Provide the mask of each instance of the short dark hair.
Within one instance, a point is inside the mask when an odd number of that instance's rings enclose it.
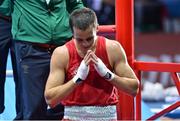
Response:
[[[85,30],[91,26],[91,24],[94,28],[95,27],[98,25],[97,18],[96,14],[95,13],[92,9],[84,7],[84,8],[74,10],[71,14],[70,17],[69,23],[72,30],[73,32],[73,27],[75,27],[81,30]]]

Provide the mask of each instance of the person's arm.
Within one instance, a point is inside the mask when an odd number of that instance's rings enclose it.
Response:
[[[11,14],[13,11],[13,2],[10,0],[2,0],[2,2],[0,4],[0,14],[4,16],[11,16]]]
[[[64,83],[65,78],[65,74],[67,67],[69,59],[69,56],[67,48],[66,49],[65,45],[54,50],[52,57],[51,56],[50,73],[46,84],[45,93],[45,98],[48,105],[53,108],[55,106],[63,99],[71,93],[78,84],[82,83],[83,80],[85,80],[89,72],[89,66],[88,66],[91,60],[90,59],[90,54],[89,56],[88,52],[82,61],[79,66],[76,75],[70,80],[66,82],[68,83]]]
[[[0,6],[4,1],[5,0],[0,0]]]
[[[47,104],[51,107],[53,107],[57,105],[60,101],[62,99],[67,96],[67,95],[71,93],[75,86],[75,83],[72,81],[68,81],[68,82],[64,84],[65,76],[65,71],[68,60],[67,51],[68,51],[65,46],[63,46],[54,50],[51,60],[50,65],[50,71],[48,79],[46,84],[45,93],[45,97]]]
[[[131,67],[129,65],[127,61],[126,55],[124,50],[122,46],[116,41],[111,41],[108,40],[106,44],[107,46],[108,55],[111,61],[112,65],[113,66],[115,75],[114,74],[114,79],[111,81],[109,81],[119,89],[133,96],[135,96],[137,94],[139,85],[139,81]]]
[[[83,8],[84,6],[82,0],[66,0],[66,6],[69,13],[73,13],[71,12],[74,11],[76,9]]]
[[[98,61],[93,63],[96,70],[99,74],[101,76],[106,80],[113,84],[114,85],[120,90],[125,92],[133,96],[134,96],[137,94],[139,85],[139,81],[136,76],[135,74],[129,65],[127,61],[125,53],[123,49],[120,44],[116,41],[111,40],[107,40],[106,43],[106,45],[108,56],[109,61],[114,71],[112,72],[108,69],[101,59],[99,58],[94,54],[92,54],[92,58],[95,58],[93,59]]]

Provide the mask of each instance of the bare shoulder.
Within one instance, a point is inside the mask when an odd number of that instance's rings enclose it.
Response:
[[[124,50],[120,43],[118,41],[109,39],[106,39],[106,47],[109,53],[110,52],[112,54],[123,54],[124,52]]]
[[[108,54],[108,55],[111,59],[110,60],[118,61],[119,59],[119,61],[122,60],[120,61],[124,60],[125,62],[126,58],[126,55],[124,50],[120,43],[118,41],[109,39],[106,39],[106,46]]]
[[[64,55],[64,56],[68,54],[68,51],[65,45],[61,46],[60,46],[55,49],[53,53],[53,55],[56,54],[54,55],[59,55],[60,56]]]
[[[52,61],[58,65],[61,66],[59,65],[63,66],[62,65],[66,66],[69,59],[69,56],[67,47],[64,45],[63,46],[57,47],[54,51],[52,55],[51,61]]]

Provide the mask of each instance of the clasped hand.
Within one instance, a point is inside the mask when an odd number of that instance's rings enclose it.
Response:
[[[90,68],[89,64],[92,62],[96,71],[97,71],[100,76],[109,81],[111,81],[114,77],[114,73],[111,72],[105,65],[100,58],[99,58],[95,55],[93,51],[89,50],[88,50],[78,69],[77,72],[78,73],[74,76],[73,80],[75,83],[79,83],[86,79],[89,73],[89,68]]]

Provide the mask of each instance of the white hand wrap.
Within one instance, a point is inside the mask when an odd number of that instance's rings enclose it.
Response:
[[[105,65],[102,61],[102,60],[98,58],[98,61],[97,66],[95,63],[94,66],[96,70],[100,76],[105,78],[106,80],[111,81],[114,77],[114,73],[111,72]]]
[[[88,75],[89,71],[89,65],[87,66],[84,61],[83,59],[77,71],[77,73],[73,78],[73,82],[75,83],[79,83],[86,79]]]

